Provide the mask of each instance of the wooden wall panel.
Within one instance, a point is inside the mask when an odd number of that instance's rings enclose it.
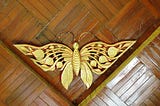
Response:
[[[52,42],[56,42],[63,43],[72,48],[73,40],[74,39],[79,41],[81,47],[86,44],[90,42],[99,40],[103,41],[107,43],[114,43],[121,40],[127,40],[132,39],[137,40],[143,38],[137,42],[142,43],[149,35],[146,34],[152,33],[155,28],[160,25],[159,14],[159,4],[160,4],[159,0],[151,1],[153,0],[30,0],[11,0],[13,1],[6,0],[2,0],[0,3],[0,40],[4,41],[7,45],[11,45],[15,43],[27,43],[35,45],[43,45]],[[76,78],[71,85],[71,87],[68,91],[63,88],[60,82],[60,72],[54,72],[44,73],[30,62],[26,57],[22,56],[25,61],[39,71],[39,73],[43,73],[44,77],[51,81],[55,88],[62,92],[69,100],[75,102],[78,97],[86,97],[83,95],[81,95],[86,89],[82,82],[79,78]],[[33,102],[33,105],[37,103],[45,103],[42,97],[38,97],[38,99]],[[1,56],[3,63],[0,63],[0,66],[2,66],[6,63],[8,66],[8,62],[3,58],[3,50]],[[90,32],[93,34],[86,34],[79,39],[80,35],[84,32]],[[156,55],[159,53],[157,48],[153,48]],[[10,70],[6,68],[2,67],[0,69],[5,70]],[[26,103],[31,101],[31,99],[27,98]],[[96,86],[90,89],[90,91],[94,90]],[[116,65],[110,70],[114,71],[113,68],[118,66]],[[95,75],[94,78],[96,80],[98,76]],[[158,64],[159,64],[159,60],[155,60]],[[75,35],[70,34],[67,32],[71,32]],[[22,54],[15,52],[21,56]],[[8,72],[8,76],[12,73]],[[27,91],[24,95],[28,95]],[[12,103],[10,100],[8,103]],[[33,98],[35,97],[33,94]],[[17,101],[19,101],[20,97]],[[13,104],[17,102],[15,101]],[[120,60],[123,61],[123,59]],[[41,85],[36,86],[42,86]],[[79,92],[76,91],[79,90]]]
[[[119,40],[128,39],[137,39],[151,26],[153,26],[157,19],[153,16],[152,12],[147,9],[142,3],[136,0],[131,0],[117,15],[117,17],[116,17],[107,24],[107,25],[109,29]]]
[[[58,93],[54,92],[53,91],[52,89],[47,86],[30,71],[29,70],[26,66],[17,59],[16,58],[13,54],[6,49],[2,43],[0,43],[0,51],[4,51],[2,52],[0,52],[0,63],[6,63],[0,66],[3,68],[0,68],[0,94],[1,92],[0,98],[1,102],[0,105],[4,105],[15,106],[19,105],[24,106],[30,105],[34,103],[37,105],[40,103],[37,99],[37,98],[41,98],[42,101],[46,101],[46,100],[48,101],[44,103],[47,105],[50,105],[54,103],[55,105],[60,106],[58,105],[64,106],[65,104],[65,106],[69,105],[69,102],[66,102]]]
[[[155,38],[153,42],[152,42],[140,53],[139,57],[142,62],[147,65],[148,68],[152,69],[154,74],[159,78],[160,78],[160,42],[159,44],[160,40],[160,36],[159,36]]]
[[[100,104],[106,105],[109,106],[140,106],[143,104],[150,106],[150,104],[157,105],[159,105],[160,104],[159,99],[160,92],[159,91],[160,85],[160,81],[145,64],[141,62],[138,58],[134,58],[116,77],[106,85],[106,87],[92,100],[88,105],[92,106],[93,103],[96,106],[97,106]],[[157,96],[155,95],[156,93],[157,95]]]

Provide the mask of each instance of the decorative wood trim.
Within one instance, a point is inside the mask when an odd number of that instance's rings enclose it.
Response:
[[[106,79],[89,95],[78,105],[81,106],[85,105],[91,100],[105,87],[107,83],[111,81],[123,68],[136,56],[147,46],[150,42],[160,34],[160,26],[145,40],[129,57],[114,71],[114,72]]]

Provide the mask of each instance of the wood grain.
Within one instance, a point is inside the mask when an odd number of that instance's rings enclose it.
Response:
[[[49,88],[33,75],[28,68],[21,63],[22,61],[17,60],[15,56],[10,55],[10,51],[6,50],[6,48],[0,45],[0,91],[2,94],[0,104],[5,105],[15,104],[28,105],[36,105],[41,103],[45,105],[52,103],[64,105],[60,102],[64,100],[55,94],[59,92],[65,99],[66,106],[68,104],[68,100],[76,105],[80,103],[83,100],[103,82],[132,52],[141,45],[160,24],[160,4],[159,0],[88,0],[13,0],[0,0],[0,39],[16,54],[26,63],[37,73],[42,77],[58,91],[45,90]],[[28,58],[15,49],[12,45],[16,43],[25,43],[40,46],[52,42],[63,43],[71,48],[74,41],[79,41],[80,48],[90,42],[100,40],[107,43],[113,43],[124,40],[137,40],[136,45],[117,61],[106,73],[101,76],[94,76],[95,81],[91,88],[87,90],[80,79],[76,78],[72,83],[68,91],[64,89],[60,82],[60,78],[61,72],[57,71],[49,73],[44,72],[33,64]],[[132,104],[137,100],[136,104],[140,101],[135,96],[143,93],[144,89],[150,85],[156,78],[149,74],[151,70],[159,79],[160,77],[160,73],[159,69],[160,63],[160,48],[160,42],[159,44],[160,37],[157,37],[137,58],[131,65],[126,68],[117,76],[117,80],[113,80],[108,84],[106,89],[110,90],[118,96],[125,101],[125,105]],[[107,105],[106,101],[96,97],[97,99],[93,101],[92,105],[98,105],[99,102]],[[105,93],[106,100],[109,100],[111,104],[115,105],[117,100],[112,99]],[[86,34],[80,40],[79,37],[83,32],[90,32],[93,34]],[[149,97],[147,101],[141,104],[144,105],[152,101]],[[140,72],[142,67],[147,69]],[[68,32],[74,33],[74,36],[68,33]],[[131,94],[129,95],[125,94],[125,91]],[[42,98],[41,94],[47,98]],[[132,82],[128,85],[127,81]],[[146,81],[150,84],[145,85]],[[135,83],[138,87],[134,88]],[[149,69],[149,73],[145,71]],[[140,88],[137,92],[134,91]],[[123,85],[127,86],[126,89]],[[142,81],[144,86],[140,82]]]

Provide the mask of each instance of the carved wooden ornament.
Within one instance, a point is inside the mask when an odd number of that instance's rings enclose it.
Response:
[[[123,54],[136,42],[134,41],[123,41],[111,45],[101,42],[93,42],[88,44],[81,48],[80,52],[79,49],[79,45],[76,41],[73,45],[73,51],[68,47],[62,44],[56,43],[52,43],[42,46],[43,47],[38,47],[26,44],[19,44],[13,45],[18,49],[24,54],[29,56],[32,61],[44,71],[54,71],[55,69],[59,69],[62,71],[61,78],[61,82],[64,87],[64,88],[68,89],[69,86],[73,79],[74,73],[77,77],[78,76],[80,75],[81,79],[88,89],[91,85],[93,81],[93,73],[94,73],[99,75],[103,73]]]

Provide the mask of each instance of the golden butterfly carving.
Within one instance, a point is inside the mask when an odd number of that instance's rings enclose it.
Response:
[[[97,74],[99,75],[103,73],[125,52],[136,42],[134,41],[123,41],[113,44],[107,44],[103,42],[94,42],[87,44],[79,50],[79,45],[76,41],[73,45],[73,50],[66,46],[62,44],[56,43],[52,43],[39,47],[26,44],[19,44],[13,45],[18,49],[24,54],[29,56],[32,61],[44,71],[54,71],[55,69],[59,69],[62,71],[61,76],[61,82],[64,87],[64,88],[68,89],[69,86],[74,78],[74,73],[77,77],[78,76],[80,75],[81,79],[88,89],[90,87],[93,81],[93,73]]]

